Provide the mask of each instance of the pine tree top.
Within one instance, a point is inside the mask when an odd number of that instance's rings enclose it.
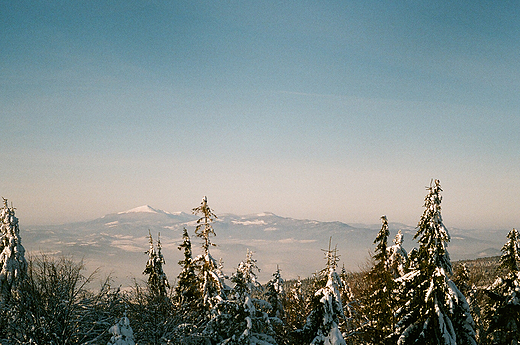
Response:
[[[502,255],[500,259],[500,268],[501,268],[514,273],[519,272],[520,270],[518,263],[520,259],[520,236],[517,230],[514,227],[507,235],[508,240],[502,248]]]
[[[149,250],[144,253],[148,255],[148,260],[143,274],[148,275],[148,286],[154,295],[160,297],[165,297],[167,290],[170,286],[166,275],[163,270],[163,266],[165,262],[164,258],[161,252],[161,247],[160,236],[158,236],[157,245],[157,250],[155,249],[152,236],[149,230],[149,240],[150,246]]]
[[[186,228],[184,228],[183,231],[183,242],[178,246],[178,250],[184,250],[184,259],[179,261],[178,264],[183,267],[189,265],[193,262],[193,257],[191,240],[189,236],[188,232]]]
[[[388,222],[387,218],[384,214],[382,217],[381,215],[382,226],[374,241],[374,244],[377,244],[375,251],[374,259],[379,262],[386,263],[388,259],[388,249],[387,251],[389,233]]]
[[[418,254],[421,259],[420,264],[432,267],[442,267],[446,272],[451,274],[452,270],[451,262],[446,248],[447,244],[450,240],[450,236],[442,221],[441,208],[442,197],[440,194],[442,191],[439,180],[436,179],[431,181],[430,186],[426,188],[429,191],[425,198],[424,206],[425,210],[417,226],[417,232],[413,238],[418,240],[420,245]]]
[[[197,237],[204,239],[203,248],[206,254],[209,250],[209,246],[215,246],[215,244],[211,243],[210,236],[217,236],[211,224],[217,217],[213,212],[207,203],[207,198],[205,195],[202,199],[201,205],[197,207],[192,209],[192,213],[196,215],[202,215],[197,221],[197,225],[195,231]]]
[[[322,271],[327,275],[330,271],[334,271],[337,267],[337,265],[339,261],[340,256],[338,253],[337,248],[337,244],[332,250],[331,243],[332,237],[330,237],[328,250],[321,249],[324,253],[325,251],[325,259],[327,262],[325,269]]]

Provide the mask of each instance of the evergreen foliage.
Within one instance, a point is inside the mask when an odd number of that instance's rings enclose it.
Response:
[[[197,225],[195,229],[196,236],[203,239],[202,247],[204,252],[193,260],[198,264],[200,277],[202,284],[201,294],[203,299],[203,303],[209,312],[214,307],[220,302],[226,300],[226,292],[228,289],[224,282],[225,278],[221,270],[222,266],[221,262],[217,264],[217,262],[212,256],[210,252],[210,247],[216,245],[211,242],[211,236],[217,236],[211,224],[217,217],[213,212],[207,203],[207,197],[204,196],[200,206],[193,209],[193,214],[202,216],[197,221]]]
[[[264,288],[257,280],[258,264],[249,248],[245,260],[239,263],[235,273],[229,278],[222,273],[222,262],[217,262],[211,255],[212,237],[216,235],[211,224],[216,218],[205,197],[193,213],[200,215],[195,230],[196,236],[202,239],[202,254],[194,257],[188,230],[184,229],[181,243],[178,248],[183,254],[175,286],[171,291],[165,272],[160,237],[155,244],[150,232],[144,283],[136,282],[132,291],[111,288],[109,276],[96,293],[90,289],[94,275],[84,276],[82,262],[42,255],[25,260],[24,249],[21,245],[17,218],[5,199],[0,214],[0,284],[1,292],[0,315],[0,344],[171,344],[229,345],[234,344],[285,345],[318,344],[322,345],[365,344],[477,344],[514,344],[519,342],[520,310],[520,236],[514,228],[508,235],[499,262],[498,278],[492,283],[488,269],[475,276],[475,268],[460,264],[453,269],[447,248],[450,237],[442,221],[440,183],[436,180],[430,184],[415,237],[419,244],[408,256],[402,246],[403,238],[401,231],[396,234],[394,245],[388,246],[389,231],[387,218],[383,215],[381,228],[374,241],[375,249],[369,268],[359,273],[336,272],[339,259],[336,248],[325,250],[326,267],[310,278],[286,282],[282,279],[279,266]],[[226,278],[231,281],[233,288],[225,284]]]
[[[519,253],[520,243],[520,239],[517,229],[512,229],[507,236],[508,240],[502,248],[502,255],[500,259],[500,267],[503,275],[497,278],[494,283],[485,290],[490,300],[489,304],[485,313],[488,321],[488,326],[487,330],[488,338],[491,344],[516,344],[520,342],[520,273],[518,261],[520,260]]]
[[[310,311],[308,307],[310,305],[306,301],[305,293],[303,288],[303,284],[299,276],[297,281],[293,283],[285,301],[285,311],[287,328],[291,338],[298,338],[298,330],[304,327],[306,321],[307,315]]]
[[[393,275],[391,270],[390,255],[387,244],[389,233],[387,216],[381,216],[382,226],[374,241],[376,248],[374,256],[375,264],[369,272],[367,278],[373,287],[371,293],[364,298],[362,302],[363,313],[367,317],[368,321],[362,326],[363,334],[368,335],[366,342],[372,344],[391,344],[397,342],[394,335],[395,320],[394,316],[395,312],[394,285]]]
[[[127,317],[125,312],[125,314],[116,324],[111,327],[109,331],[112,336],[107,345],[135,345],[133,331],[130,325],[130,321]]]
[[[135,290],[137,304],[132,305],[130,311],[138,321],[136,325],[139,334],[147,339],[152,344],[160,344],[165,336],[171,331],[170,317],[172,313],[173,306],[169,297],[170,286],[166,275],[163,269],[165,262],[162,252],[162,247],[159,233],[156,245],[154,247],[154,241],[149,231],[149,240],[150,248],[144,253],[148,255],[148,259],[143,274],[148,276],[146,290],[144,291],[137,286]]]
[[[359,298],[362,295],[355,296],[350,286],[350,277],[346,270],[344,264],[340,273],[341,288],[340,286],[340,294],[343,307],[343,312],[345,317],[343,322],[340,323],[341,330],[350,340],[354,339],[362,339],[362,335],[363,325],[367,322],[366,318],[362,317],[361,312],[361,305]]]
[[[520,259],[520,236],[517,230],[514,228],[507,234],[508,241],[504,245],[502,249],[502,254],[500,258],[500,268],[507,272],[516,272],[520,271],[518,262]]]
[[[218,344],[276,344],[275,335],[268,312],[272,307],[265,301],[252,296],[255,291],[261,291],[262,287],[257,281],[258,266],[252,256],[253,252],[247,250],[246,260],[241,262],[238,266],[236,272],[232,275],[231,280],[235,285],[228,295],[228,299],[218,303],[214,310],[215,315],[209,322],[205,330],[205,334],[211,339]]]
[[[329,248],[326,252],[327,266],[320,274],[325,274],[327,280],[325,286],[316,291],[312,303],[312,309],[301,332],[301,339],[303,343],[314,345],[346,345],[345,341],[339,329],[339,322],[344,316],[340,293],[341,285],[341,280],[336,270],[339,257],[336,249],[331,249],[329,241]]]
[[[276,342],[280,345],[289,343],[290,331],[287,321],[287,315],[286,311],[288,307],[288,300],[285,288],[285,282],[281,275],[281,270],[277,264],[277,269],[273,274],[271,279],[266,283],[264,296],[270,308],[268,314],[271,326],[275,334]]]
[[[284,280],[282,279],[280,269],[277,264],[277,270],[272,274],[273,278],[267,282],[266,287],[266,293],[267,301],[271,306],[271,310],[268,316],[280,318],[280,320],[284,319],[285,315],[285,308],[283,304],[285,297]]]
[[[404,236],[403,235],[400,228],[393,241],[395,245],[388,247],[388,267],[392,273],[393,278],[395,279],[402,276],[407,272],[408,262],[408,255],[406,251],[402,246]]]
[[[483,343],[483,338],[485,338],[485,327],[483,323],[484,319],[482,313],[482,306],[479,302],[484,301],[484,294],[483,289],[479,288],[475,285],[475,279],[474,275],[470,273],[470,271],[465,263],[461,262],[454,266],[454,272],[452,278],[452,280],[466,298],[469,305],[470,311],[471,314],[475,323],[475,328],[477,343]]]
[[[160,240],[160,233],[157,242],[157,249],[155,248],[151,234],[149,231],[149,241],[150,245],[149,249],[144,253],[148,255],[148,260],[143,274],[148,276],[147,280],[148,286],[152,297],[159,300],[164,299],[167,295],[169,287],[169,283],[163,269],[165,261],[161,251],[162,248]]]
[[[0,210],[0,306],[9,300],[12,290],[18,288],[24,277],[27,269],[27,262],[25,258],[25,250],[21,243],[18,218],[15,215],[15,207],[9,207],[7,199],[3,198],[4,205]]]
[[[400,345],[421,343],[426,344],[443,344],[447,345],[476,344],[474,325],[466,299],[449,277],[452,272],[451,262],[446,247],[450,237],[442,221],[441,210],[441,189],[439,180],[435,180],[430,184],[424,205],[425,210],[418,224],[418,229],[414,239],[418,239],[419,247],[414,258],[414,264],[410,272],[396,281],[400,284],[400,300],[402,304],[397,314],[399,320],[396,327],[396,334]]]
[[[177,278],[177,284],[175,288],[175,298],[177,307],[181,309],[186,314],[191,314],[192,311],[197,311],[200,306],[200,301],[201,293],[200,286],[201,284],[196,272],[197,268],[193,258],[192,247],[191,241],[187,229],[183,228],[183,243],[178,248],[179,250],[183,250],[184,258],[177,263],[181,266],[181,271]]]

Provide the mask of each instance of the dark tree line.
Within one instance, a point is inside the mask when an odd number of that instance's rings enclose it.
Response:
[[[257,281],[258,266],[253,252],[248,251],[231,276],[224,275],[222,264],[211,255],[212,237],[217,236],[212,224],[217,217],[209,206],[206,197],[192,212],[200,216],[194,233],[202,242],[200,255],[194,256],[191,239],[187,228],[183,232],[183,241],[179,246],[184,258],[178,262],[181,269],[174,284],[170,283],[163,269],[164,261],[160,239],[154,240],[149,233],[150,246],[146,253],[148,257],[143,272],[146,282],[135,281],[131,289],[123,290],[113,286],[109,276],[97,290],[91,285],[95,272],[85,276],[83,263],[70,258],[41,255],[26,259],[14,207],[9,207],[6,199],[0,211],[0,344],[281,344],[341,345],[346,344],[516,344],[520,339],[520,236],[515,229],[511,230],[502,251],[502,255],[492,274],[477,265],[467,266],[463,263],[452,265],[447,248],[450,238],[441,216],[442,191],[439,180],[432,180],[424,201],[424,211],[418,223],[415,236],[418,246],[408,253],[402,248],[403,236],[399,230],[391,244],[387,216],[381,216],[382,225],[374,240],[375,249],[368,267],[361,272],[348,272],[338,269],[339,255],[330,242],[325,254],[324,268],[311,277],[285,282],[279,267],[264,286]]]

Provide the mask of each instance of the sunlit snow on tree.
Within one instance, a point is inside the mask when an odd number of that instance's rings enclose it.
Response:
[[[4,198],[3,200],[4,204],[0,211],[0,287],[0,298],[3,300],[8,299],[12,290],[17,288],[22,279],[27,269],[27,263],[25,257],[25,250],[21,243],[18,219],[15,215],[15,207],[8,207],[8,201]]]
[[[504,245],[502,249],[502,255],[500,259],[500,267],[504,274],[496,279],[494,283],[485,290],[490,299],[486,312],[488,323],[487,331],[489,340],[494,344],[518,344],[520,341],[520,270],[519,266],[520,256],[520,237],[518,231],[513,228],[507,235],[508,240]]]
[[[442,221],[441,210],[440,180],[432,180],[428,190],[424,205],[425,210],[417,226],[417,232],[414,238],[418,240],[420,246],[414,255],[414,263],[410,272],[396,280],[400,287],[400,300],[401,306],[397,313],[399,320],[396,327],[399,345],[414,344],[456,345],[467,344],[476,344],[474,327],[474,323],[466,299],[449,277],[452,272],[452,267],[446,247],[450,237]]]
[[[148,260],[143,274],[148,275],[147,283],[151,293],[154,298],[163,299],[167,296],[167,289],[169,289],[169,285],[168,280],[165,273],[164,274],[163,265],[166,263],[162,254],[162,248],[160,240],[160,237],[158,237],[157,244],[157,249],[154,245],[152,236],[149,231],[149,240],[150,246],[146,254],[148,254]]]
[[[133,331],[130,325],[130,321],[125,314],[115,325],[114,325],[109,329],[109,333],[113,335],[107,345],[135,345]]]
[[[202,283],[202,292],[203,302],[205,306],[210,309],[214,307],[217,303],[225,299],[227,288],[224,282],[225,277],[222,272],[222,263],[215,260],[210,252],[210,247],[216,245],[211,242],[211,236],[217,236],[211,224],[217,217],[208,205],[206,196],[204,196],[200,205],[192,210],[193,214],[202,216],[197,221],[197,225],[195,231],[197,237],[203,239],[202,247],[204,252],[197,256],[194,260],[199,267]]]
[[[342,285],[341,280],[336,270],[339,259],[336,248],[332,249],[329,242],[329,248],[326,252],[326,256],[327,264],[322,274],[325,274],[327,279],[325,286],[314,293],[313,308],[307,319],[306,323],[301,332],[304,343],[309,343],[312,345],[346,345],[345,341],[339,329],[339,319],[344,317],[340,291]]]

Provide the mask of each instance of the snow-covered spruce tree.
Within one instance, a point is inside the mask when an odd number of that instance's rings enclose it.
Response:
[[[277,344],[274,337],[275,333],[273,329],[273,319],[269,317],[269,312],[274,308],[268,302],[260,298],[264,290],[262,286],[258,281],[257,274],[260,270],[257,265],[257,260],[253,259],[253,252],[247,249],[246,260],[239,263],[236,273],[232,280],[237,282],[236,297],[237,301],[242,304],[249,315],[246,319],[248,323],[246,330],[246,337],[249,337],[248,344]],[[245,285],[245,289],[241,288],[242,285],[241,280]]]
[[[163,269],[165,262],[162,252],[162,248],[159,234],[156,247],[150,232],[149,239],[150,245],[149,250],[144,252],[149,256],[143,274],[148,276],[147,281],[147,288],[144,292],[138,288],[136,290],[135,302],[128,307],[133,319],[137,321],[135,325],[136,330],[139,335],[137,341],[152,344],[160,344],[165,336],[171,333],[173,327],[172,322],[173,306],[169,297],[169,293],[170,287],[165,273]]]
[[[292,284],[290,289],[286,296],[285,303],[285,321],[290,333],[291,332],[297,332],[293,335],[297,337],[298,333],[297,330],[302,329],[306,321],[306,317],[309,312],[307,309],[308,305],[306,302],[306,298],[302,286],[303,284],[299,276],[297,281]],[[292,342],[296,344],[296,340]]]
[[[9,207],[7,199],[3,198],[4,205],[0,210],[0,306],[9,300],[12,290],[17,289],[25,275],[27,270],[27,262],[25,258],[25,250],[21,243],[18,219],[15,215],[15,207]]]
[[[408,255],[406,251],[402,246],[404,236],[400,228],[393,241],[395,245],[388,247],[388,265],[392,273],[394,279],[403,276],[406,272],[407,263],[408,259]]]
[[[475,284],[476,279],[474,275],[475,273],[473,269],[473,274],[470,274],[467,266],[464,262],[460,262],[454,267],[453,271],[452,280],[466,298],[469,305],[471,314],[475,323],[475,327],[477,343],[482,343],[482,341],[485,336],[485,328],[483,323],[484,319],[482,313],[482,308],[481,301],[485,300],[485,289],[478,288]]]
[[[0,340],[6,336],[12,315],[12,309],[9,305],[13,296],[13,292],[17,292],[25,276],[27,268],[27,263],[24,256],[25,251],[20,239],[18,219],[15,215],[15,207],[8,207],[7,199],[3,198],[4,205],[0,210]]]
[[[175,289],[175,299],[177,306],[183,314],[194,311],[198,314],[196,311],[199,307],[201,294],[200,293],[200,281],[196,272],[196,265],[193,258],[191,241],[187,230],[184,227],[183,234],[183,243],[177,248],[184,251],[184,259],[179,261],[178,263],[181,267],[181,271],[177,278],[177,283]]]
[[[520,259],[520,236],[517,230],[514,228],[507,234],[508,241],[504,245],[502,249],[502,254],[500,258],[500,268],[507,272],[516,272],[520,271],[518,262]]]
[[[276,344],[274,331],[271,325],[268,313],[271,307],[266,301],[255,298],[251,295],[256,291],[261,293],[262,287],[258,282],[256,273],[259,269],[253,256],[253,252],[248,249],[247,253],[246,260],[239,263],[236,272],[232,275],[231,280],[235,285],[229,294],[228,299],[218,303],[214,309],[216,316],[211,319],[206,327],[205,332],[212,341],[218,344],[260,344],[265,345],[272,344]]]
[[[366,344],[395,344],[396,340],[394,335],[395,319],[394,315],[395,311],[395,299],[393,298],[394,288],[394,282],[389,261],[388,240],[389,233],[387,216],[381,216],[382,226],[374,241],[376,245],[375,253],[373,257],[375,264],[368,273],[366,278],[368,279],[372,288],[367,296],[364,297],[361,303],[364,315],[368,320],[361,328],[361,336],[365,341]]]
[[[397,314],[398,320],[396,331],[399,345],[412,344],[458,345],[467,344],[476,344],[474,324],[466,299],[449,277],[452,272],[451,262],[446,247],[450,237],[442,221],[441,210],[441,189],[439,180],[432,180],[424,204],[424,212],[418,224],[417,232],[413,239],[418,239],[419,247],[416,256],[415,264],[410,272],[396,281],[400,284],[400,298],[401,304]]]
[[[340,294],[343,307],[344,317],[345,315],[344,321],[340,322],[340,328],[348,345],[357,342],[360,335],[361,326],[368,321],[361,315],[362,308],[361,302],[354,294],[349,283],[350,277],[346,270],[345,265],[343,265],[340,274],[341,285]]]
[[[125,315],[114,325],[109,329],[109,333],[113,335],[107,345],[135,345],[134,337],[132,327],[130,326],[130,322],[125,312]]]
[[[155,249],[152,236],[149,230],[149,240],[150,246],[149,250],[144,253],[148,255],[148,260],[143,274],[147,275],[147,285],[153,299],[164,300],[167,296],[169,285],[166,275],[163,270],[163,266],[165,263],[161,250],[160,233],[158,236],[157,245],[157,249]]]
[[[517,229],[512,229],[507,236],[508,240],[502,248],[502,255],[500,259],[500,269],[503,275],[502,277],[498,277],[492,285],[488,287],[485,291],[489,298],[490,302],[485,312],[486,319],[488,324],[487,331],[489,344],[516,344],[520,343],[520,270],[518,262],[520,259],[520,237]]]
[[[284,286],[285,282],[281,275],[281,270],[277,264],[277,269],[273,274],[272,279],[268,281],[265,288],[264,297],[270,306],[269,317],[271,325],[276,335],[275,338],[279,344],[283,344],[287,343],[289,335],[289,329],[286,323],[286,313],[287,295]]]
[[[284,281],[281,276],[280,269],[277,264],[277,270],[272,274],[273,278],[267,282],[266,287],[265,295],[267,300],[271,306],[271,311],[269,312],[269,316],[278,318],[281,320],[283,320],[285,316],[285,312],[283,302],[285,299]]]
[[[459,262],[453,269],[453,274],[451,277],[452,280],[458,288],[464,295],[468,301],[468,303],[470,302],[468,297],[471,293],[471,292],[474,287],[471,283],[467,266],[464,262]]]
[[[194,259],[198,267],[200,278],[202,282],[201,294],[203,304],[206,308],[209,311],[221,301],[225,300],[228,288],[224,282],[224,277],[221,270],[221,266],[212,256],[210,252],[210,247],[216,245],[211,242],[211,237],[216,235],[211,223],[217,218],[207,203],[207,197],[204,196],[200,206],[193,209],[193,214],[202,216],[197,221],[197,225],[195,231],[196,236],[203,239],[202,247],[204,252]]]
[[[346,345],[345,341],[339,329],[339,319],[344,317],[342,304],[340,295],[341,281],[339,276],[336,271],[338,259],[337,248],[331,249],[329,241],[329,248],[326,252],[327,265],[322,274],[325,274],[327,278],[326,285],[315,292],[312,302],[312,310],[308,316],[305,325],[301,331],[301,343],[315,345]]]

